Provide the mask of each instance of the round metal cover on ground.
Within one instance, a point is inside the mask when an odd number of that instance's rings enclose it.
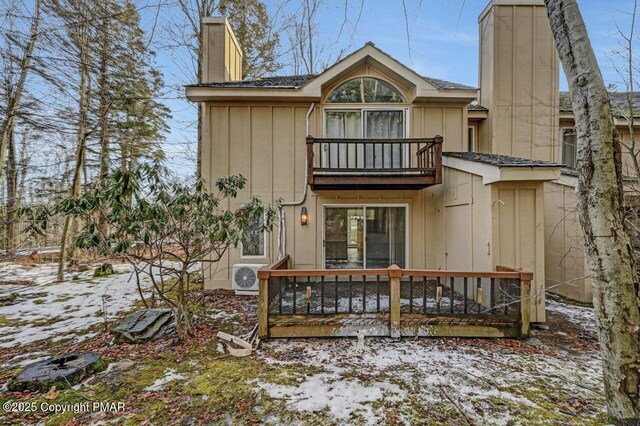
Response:
[[[247,267],[242,267],[237,270],[235,277],[235,282],[238,287],[243,288],[250,288],[254,286],[257,278],[255,272],[251,268]]]
[[[106,367],[106,363],[96,353],[87,353],[79,352],[36,362],[27,366],[16,378],[9,383],[8,388],[13,391],[20,390],[33,390],[46,391],[55,386],[60,389],[68,388],[78,383],[87,377],[97,372],[101,371]]]

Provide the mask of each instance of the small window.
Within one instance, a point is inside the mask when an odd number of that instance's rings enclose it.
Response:
[[[562,129],[562,164],[572,168],[576,168],[577,154],[577,138],[576,134],[575,129],[571,128]]]
[[[251,218],[248,226],[247,237],[241,244],[241,257],[264,257],[266,250],[266,242],[265,233],[263,229],[264,217],[263,215],[257,218]]]
[[[468,152],[474,152],[475,150],[475,129],[473,126],[469,126],[471,127],[468,127]]]
[[[333,103],[404,103],[405,101],[400,91],[390,84],[380,79],[371,77],[360,77],[348,81],[342,84],[335,89],[328,98],[328,102]]]

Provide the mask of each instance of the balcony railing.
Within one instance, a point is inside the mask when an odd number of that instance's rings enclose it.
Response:
[[[308,180],[313,189],[419,189],[441,183],[442,179],[442,148],[443,138],[439,136],[425,139],[337,139],[315,138],[308,136],[307,141]]]
[[[288,270],[289,256],[282,260],[259,270],[259,324],[258,333],[261,338],[294,337],[352,336],[362,333],[369,336],[389,336],[397,338],[404,336],[497,337],[526,337],[529,332],[530,308],[530,286],[534,275],[527,270],[499,267],[490,272],[401,269],[395,265],[382,269]]]

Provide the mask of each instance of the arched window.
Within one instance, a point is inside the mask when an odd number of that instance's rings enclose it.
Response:
[[[390,84],[380,79],[371,77],[359,77],[350,80],[342,84],[335,89],[328,98],[328,102],[335,103],[403,103],[405,101],[401,93],[394,87]]]

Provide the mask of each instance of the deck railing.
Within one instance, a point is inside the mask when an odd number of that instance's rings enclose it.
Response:
[[[412,176],[419,179],[415,181],[427,184],[434,184],[441,183],[442,163],[442,149],[443,139],[440,135],[432,138],[374,139],[346,139],[316,138],[308,136],[306,140],[307,146],[307,160],[308,180],[311,185],[315,185],[317,179],[319,184],[327,184],[321,179],[340,177],[393,178],[407,178]]]
[[[287,270],[289,259],[286,257],[278,263],[264,267],[257,273],[260,281],[259,306],[259,333],[260,337],[296,335],[352,335],[357,329],[349,329],[349,321],[366,320],[370,334],[397,337],[404,335],[439,335],[444,329],[449,335],[508,336],[527,336],[529,328],[530,285],[533,275],[528,271],[502,267],[492,272],[472,272],[402,269],[394,265],[384,269]],[[279,328],[277,333],[271,333],[275,326],[287,324],[288,328]],[[494,333],[491,328],[500,330]]]

